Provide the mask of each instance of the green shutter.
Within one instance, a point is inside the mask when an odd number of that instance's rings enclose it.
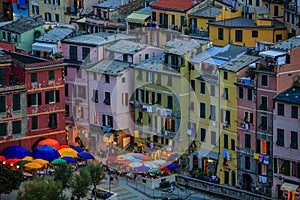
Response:
[[[0,96],[0,112],[5,112],[6,110],[6,97],[4,96]]]
[[[21,121],[13,121],[13,134],[20,134],[21,132]]]
[[[7,131],[6,127],[6,123],[0,123],[0,136],[6,136],[6,131]]]
[[[20,110],[20,94],[14,94],[13,97],[13,109],[14,111],[19,110]]]
[[[0,85],[5,85],[5,69],[4,68],[0,68]]]

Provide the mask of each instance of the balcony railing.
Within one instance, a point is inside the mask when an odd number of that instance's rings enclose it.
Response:
[[[255,84],[254,80],[251,80],[250,77],[239,77],[237,83],[237,84],[250,87],[254,87],[255,85]]]

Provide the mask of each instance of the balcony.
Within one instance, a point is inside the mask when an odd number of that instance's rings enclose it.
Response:
[[[259,62],[261,63],[257,63],[256,69],[255,71],[259,73],[269,73],[273,74],[276,73],[276,62]]]
[[[22,83],[16,83],[8,86],[4,85],[0,85],[0,93],[5,92],[19,90],[25,90],[25,85]]]
[[[78,13],[78,9],[74,7],[67,7],[65,14],[72,15],[76,15]]]

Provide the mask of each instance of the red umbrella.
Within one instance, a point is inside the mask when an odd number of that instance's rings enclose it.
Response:
[[[152,157],[150,156],[141,156],[140,159],[144,161],[151,161],[152,159]]]
[[[109,162],[113,162],[118,158],[114,157],[111,157],[107,158],[106,162],[111,163]]]
[[[59,150],[65,148],[72,148],[68,145],[60,145],[58,149],[56,150]]]
[[[0,156],[0,162],[5,161],[7,159],[3,156]]]
[[[160,167],[159,169],[162,171],[170,171],[169,168],[165,167]]]
[[[49,138],[44,140],[43,140],[38,143],[38,146],[46,145],[54,147],[55,149],[59,149],[59,145],[60,146],[57,140]]]
[[[18,158],[12,158],[14,159],[9,159],[5,161],[7,165],[8,164],[16,164],[14,163],[18,162],[22,160]]]

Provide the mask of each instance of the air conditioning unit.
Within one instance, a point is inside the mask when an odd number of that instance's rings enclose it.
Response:
[[[224,121],[223,126],[224,127],[228,127],[229,126],[228,121]]]

